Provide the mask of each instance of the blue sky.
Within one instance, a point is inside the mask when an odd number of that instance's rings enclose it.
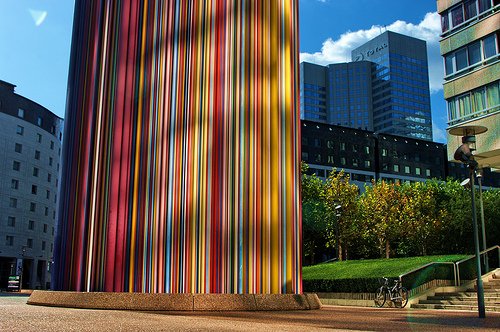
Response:
[[[445,142],[446,113],[441,84],[443,74],[442,61],[439,55],[439,18],[436,13],[436,0],[299,0],[300,8],[300,33],[301,59],[322,64],[348,61],[352,49],[370,39],[386,29],[410,35],[426,40],[428,44],[431,86],[431,104],[433,116],[435,141]],[[17,85],[16,92],[41,104],[60,116],[64,116],[74,1],[70,0],[0,0],[0,79]]]

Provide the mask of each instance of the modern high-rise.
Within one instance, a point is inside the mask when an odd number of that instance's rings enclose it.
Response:
[[[371,63],[366,61],[334,64],[323,66],[305,62],[301,63],[301,118],[305,120],[317,121],[327,123],[368,130],[373,130],[371,86]]]
[[[351,54],[353,61],[370,61],[372,65],[372,86],[373,120],[375,132],[391,134],[417,139],[432,140],[432,128],[427,53],[425,41],[390,31],[386,31],[378,36],[353,50]]]
[[[421,40],[389,31],[387,31],[352,51],[352,62],[335,64],[324,66],[303,62],[301,66],[301,118],[305,120],[318,121],[334,125],[338,125],[419,139],[432,140],[432,128],[426,42]]]
[[[500,0],[471,0],[465,1],[437,0],[438,12],[441,16],[442,32],[440,45],[445,67],[444,88],[444,94],[448,107],[448,130],[465,126],[480,126],[488,128],[486,132],[476,136],[476,146],[475,157],[481,167],[500,168],[500,54],[499,50],[500,32]],[[448,159],[453,161],[453,154],[456,148],[462,144],[461,137],[448,134]]]
[[[61,143],[63,120],[37,103],[15,93],[15,85],[0,80],[0,159],[0,289],[6,289],[9,276],[21,276],[22,288],[47,288],[51,280],[49,271],[54,249],[54,234],[58,196]]]

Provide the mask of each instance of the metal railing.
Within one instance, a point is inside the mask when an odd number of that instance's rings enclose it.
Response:
[[[410,296],[415,294],[428,288],[439,286],[449,286],[449,280],[453,279],[453,286],[460,286],[465,276],[474,278],[465,279],[468,281],[476,279],[473,259],[475,259],[474,255],[457,262],[432,262],[402,274],[398,277],[400,281],[410,292]],[[496,245],[485,250],[480,253],[482,264],[482,274],[485,274],[495,269],[500,267],[500,246]],[[472,262],[471,267],[465,266]],[[494,255],[495,249],[497,253],[496,258]],[[492,255],[491,259],[488,255]],[[460,272],[462,267],[462,275]]]
[[[480,252],[481,262],[481,268],[482,274],[487,273],[495,269],[500,267],[500,245],[496,245],[485,250]],[[471,256],[455,263],[456,267],[457,279],[457,285],[460,286],[462,282],[462,279],[467,281],[474,280],[477,278],[474,268],[466,267],[462,269],[467,269],[467,271],[463,271],[462,276],[473,277],[471,278],[461,278],[460,267],[469,264],[474,265],[473,259],[475,259],[475,256]],[[494,253],[496,249],[497,257],[493,256],[491,260],[488,256],[489,253]]]

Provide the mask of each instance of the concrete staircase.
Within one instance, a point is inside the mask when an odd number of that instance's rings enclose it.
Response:
[[[459,292],[437,292],[432,295],[427,296],[426,299],[419,299],[418,303],[411,304],[411,308],[428,309],[468,310],[478,311],[477,300],[476,285],[475,287]],[[483,279],[485,306],[486,311],[500,312],[500,273],[498,269],[497,271],[485,280]]]

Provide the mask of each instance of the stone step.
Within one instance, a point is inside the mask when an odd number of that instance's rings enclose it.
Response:
[[[426,301],[438,301],[459,302],[463,302],[461,303],[468,302],[476,302],[477,304],[477,297],[465,297],[467,298],[459,297],[440,297],[430,296],[428,297],[427,297]],[[500,304],[500,297],[484,297],[485,303]]]
[[[467,301],[453,300],[432,300],[426,299],[428,300],[421,300],[420,299],[419,304],[432,304],[453,305],[467,305],[472,306],[476,305],[477,307],[477,300],[475,301],[471,300]],[[500,301],[496,300],[497,301],[487,301],[485,298],[485,305],[488,306],[499,306],[500,308]]]
[[[466,292],[450,292],[442,293],[444,292],[439,293],[435,293],[434,296],[449,297],[477,297],[477,293],[476,290],[469,290]],[[500,297],[500,292],[496,292],[490,291],[485,290],[485,297]]]
[[[458,310],[477,311],[478,309],[477,304],[476,306],[468,305],[451,305],[445,304],[447,305],[439,304],[413,304],[412,303],[411,308],[422,309],[437,309],[454,310]],[[500,312],[500,306],[485,306],[485,310],[487,311],[496,312]]]
[[[500,289],[498,288],[483,287],[485,294],[486,292],[491,293],[500,293]],[[476,291],[476,287],[473,289],[468,289],[467,288],[466,293],[475,293]]]

